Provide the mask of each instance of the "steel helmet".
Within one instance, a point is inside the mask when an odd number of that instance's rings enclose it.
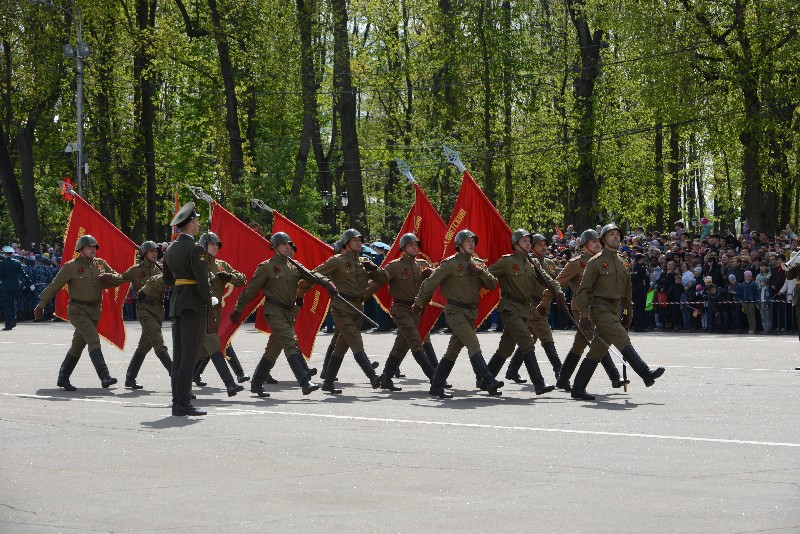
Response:
[[[341,251],[343,247],[341,241],[336,241],[330,246],[332,246],[334,253],[335,254],[339,254]]]
[[[544,235],[540,234],[536,233],[538,234],[531,234],[531,244],[534,245],[538,242],[542,241],[546,242],[547,240]]]
[[[155,242],[151,241],[146,241],[141,244],[139,248],[139,252],[142,257],[149,251],[158,249],[159,247]]]
[[[209,244],[214,243],[218,244],[219,248],[222,248],[222,243],[217,234],[211,232],[207,232],[202,235],[199,240],[199,245],[205,249]]]
[[[347,230],[342,234],[341,240],[342,248],[352,239],[356,237],[364,237],[358,230],[352,228]]]
[[[273,250],[280,244],[289,243],[292,247],[293,250],[296,250],[296,247],[288,234],[284,232],[278,232],[273,234],[270,241],[270,245]]]
[[[600,239],[600,235],[593,229],[587,229],[582,233],[580,238],[582,246],[592,240],[596,239]]]
[[[478,243],[478,236],[468,229],[460,230],[456,235],[454,239],[454,245],[457,250],[465,240],[469,238],[474,238],[476,247]]]
[[[403,234],[399,240],[399,247],[401,250],[410,243],[415,242],[419,244],[421,243],[415,234],[411,233]]]
[[[511,244],[513,248],[520,239],[525,236],[532,237],[532,234],[526,230],[520,228],[514,231],[511,237]]]
[[[601,239],[602,239],[604,235],[608,232],[612,230],[617,230],[621,232],[615,223],[610,223],[606,225],[605,225],[600,232],[599,237]]]
[[[75,251],[78,252],[85,246],[96,246],[99,250],[99,245],[97,241],[93,236],[87,234],[82,236],[78,239],[76,244]]]

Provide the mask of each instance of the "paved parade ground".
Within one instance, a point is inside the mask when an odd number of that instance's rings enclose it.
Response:
[[[536,397],[530,385],[506,385],[500,398],[476,392],[469,360],[463,352],[450,377],[455,398],[446,401],[429,397],[423,375],[410,356],[401,367],[409,377],[395,382],[405,390],[394,394],[373,390],[349,353],[339,375],[344,394],[335,398],[317,391],[304,398],[282,356],[272,373],[282,383],[265,387],[273,396],[262,400],[245,391],[229,399],[211,364],[203,375],[210,386],[196,390],[196,405],[210,412],[205,418],[170,417],[169,378],[156,358],[149,353],[137,380],[146,388],[136,392],[122,388],[125,371],[140,331],[139,323],[127,322],[128,348],[124,353],[102,344],[111,373],[121,382],[104,391],[85,352],[70,381],[80,389],[69,394],[54,384],[73,331],[69,323],[24,323],[0,336],[0,532],[218,532],[260,529],[267,532],[764,532],[800,531],[800,370],[800,344],[794,335],[631,334],[635,348],[651,366],[663,365],[667,372],[649,389],[630,371],[630,391],[612,390],[600,366],[588,388],[597,402],[574,401],[564,391]],[[247,372],[251,374],[268,338],[246,323],[233,341]],[[383,364],[394,334],[365,334],[366,352]],[[500,339],[496,332],[479,335],[487,361]],[[573,332],[556,332],[556,345],[563,360],[570,345]],[[330,335],[319,335],[311,365],[319,366]],[[435,333],[431,339],[441,357],[449,336]],[[555,382],[546,359],[538,346],[537,355],[548,382]],[[171,346],[168,322],[164,334]]]

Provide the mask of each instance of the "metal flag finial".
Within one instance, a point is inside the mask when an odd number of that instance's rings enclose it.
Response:
[[[195,198],[199,200],[203,200],[209,203],[209,204],[213,202],[211,198],[207,195],[201,187],[196,186],[186,185],[186,186],[191,192]]]
[[[404,161],[397,157],[396,160],[399,172],[407,178],[411,184],[415,184],[416,182],[411,172],[409,165]]]
[[[466,168],[463,164],[458,153],[451,149],[445,145],[442,145],[444,150],[445,156],[448,162],[456,166],[459,172],[465,172]]]
[[[251,209],[256,210],[256,209],[269,211],[271,214],[273,211],[273,209],[267,205],[261,200],[256,198],[251,198],[250,203]]]

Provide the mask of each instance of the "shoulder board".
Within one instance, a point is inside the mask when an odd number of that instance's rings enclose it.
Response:
[[[515,255],[513,254],[505,254],[500,257],[506,258],[504,257],[510,257]]]
[[[453,260],[455,257],[456,259],[457,254],[454,254],[442,260],[442,263]]]
[[[569,263],[575,263],[581,261],[582,258],[581,255],[577,255],[577,256],[571,258],[568,262]]]

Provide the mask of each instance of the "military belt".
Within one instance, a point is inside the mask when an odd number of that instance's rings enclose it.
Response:
[[[394,300],[394,304],[395,303],[407,306],[413,306],[414,302],[415,301],[409,301],[401,299],[395,298]]]
[[[469,310],[473,310],[477,309],[477,304],[473,305],[468,304],[449,299],[448,298],[447,304],[455,306],[460,308]]]
[[[506,293],[502,293],[502,297],[516,303],[521,304],[527,304],[526,300],[522,298]]]
[[[275,306],[279,308],[287,311],[291,311],[293,308],[293,306],[284,304],[279,302],[275,300],[270,297],[266,297],[265,299],[265,303]]]
[[[88,306],[100,306],[102,301],[84,301],[72,298],[69,298],[69,303]]]
[[[341,293],[338,294],[346,300],[357,303],[362,301],[363,297],[354,296]]]
[[[174,284],[175,286],[186,285],[197,285],[197,280],[193,279],[189,279],[181,278],[179,279],[175,279]]]

